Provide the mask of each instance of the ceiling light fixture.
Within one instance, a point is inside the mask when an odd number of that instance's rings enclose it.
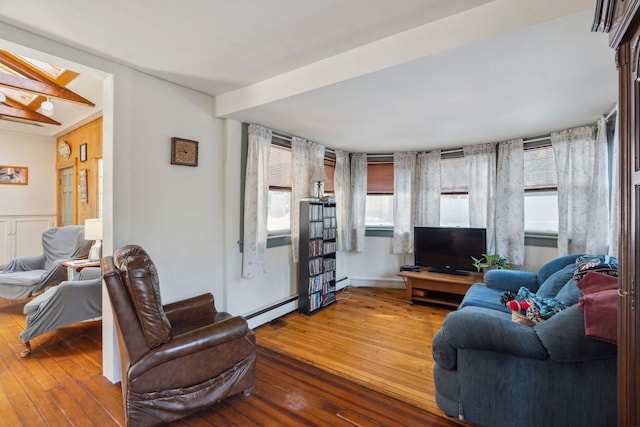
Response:
[[[53,116],[54,112],[54,104],[47,98],[46,102],[42,102],[41,106],[40,106],[42,114],[49,117]]]

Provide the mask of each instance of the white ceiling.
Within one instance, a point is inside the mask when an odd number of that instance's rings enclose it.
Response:
[[[0,0],[0,20],[170,81],[216,96],[217,115],[256,123],[340,149],[370,153],[441,148],[539,135],[592,122],[612,108],[617,98],[617,78],[613,53],[604,34],[590,32],[596,0],[457,0],[181,0],[111,0],[107,2],[79,0]]]

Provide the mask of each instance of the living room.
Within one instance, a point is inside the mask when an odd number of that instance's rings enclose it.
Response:
[[[164,78],[152,77],[154,67],[162,75],[163,64],[137,68],[92,52],[74,40],[48,38],[21,23],[19,11],[0,26],[0,36],[7,48],[31,50],[45,57],[60,57],[103,73],[105,89],[102,102],[104,124],[104,254],[128,243],[139,243],[149,250],[160,271],[163,301],[173,301],[205,291],[212,292],[223,309],[236,314],[249,315],[286,301],[297,292],[288,245],[267,250],[268,274],[249,280],[241,278],[242,253],[238,250],[241,182],[240,173],[242,120],[222,118],[219,101],[200,90],[188,89],[179,74],[172,84],[169,71]],[[389,238],[367,237],[367,253],[346,255],[338,261],[338,275],[354,281],[372,279],[369,284],[389,285],[401,283],[395,275],[399,266],[406,263],[401,255],[389,254]],[[603,52],[608,81],[592,82],[604,91],[607,99],[597,113],[574,125],[594,124],[596,116],[609,113],[616,100],[616,77],[612,54],[603,35],[588,34],[598,39],[599,52]],[[168,159],[170,138],[176,136],[199,141],[199,164],[197,168],[170,166]],[[118,372],[113,331],[109,327],[112,323],[105,309],[104,356],[104,372],[108,379],[117,380]],[[554,249],[529,246],[526,264],[532,269],[555,256]],[[567,129],[544,122],[544,132],[507,129],[505,139],[530,136]],[[295,308],[290,302],[264,315],[253,317],[250,324],[255,327]],[[593,2],[581,2],[580,7],[586,7],[581,19],[588,33],[593,13]],[[280,125],[274,129],[312,139],[315,135],[301,132],[294,126]],[[469,130],[464,132],[469,144],[483,142],[474,139],[474,130],[469,123]],[[393,142],[371,150],[384,153],[395,150]],[[457,138],[449,147],[443,142],[441,148],[457,148],[466,144]],[[513,118],[503,116],[500,120],[506,128]],[[55,145],[47,148],[51,159],[55,159]],[[336,91],[341,84],[335,79],[331,84]],[[370,151],[370,145],[356,151]],[[557,7],[556,3],[547,5],[550,10]],[[566,2],[569,9],[576,3]],[[277,101],[269,97],[265,103]],[[231,108],[227,115],[234,116]]]

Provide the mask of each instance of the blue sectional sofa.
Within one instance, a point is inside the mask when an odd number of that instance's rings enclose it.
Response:
[[[447,315],[442,327],[433,339],[434,375],[436,402],[446,415],[486,427],[515,426],[616,426],[616,366],[617,348],[615,344],[585,336],[584,313],[578,303],[582,293],[573,278],[579,254],[556,258],[545,265],[537,273],[503,270],[493,270],[485,273],[485,284],[476,284],[471,287],[457,310]],[[568,307],[548,319],[531,327],[512,321],[511,310],[502,304],[500,299],[505,289],[516,293],[520,287],[526,287],[537,295],[561,300]]]

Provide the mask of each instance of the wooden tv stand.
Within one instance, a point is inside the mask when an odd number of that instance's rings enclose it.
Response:
[[[461,298],[467,291],[472,284],[483,282],[483,274],[471,272],[467,276],[430,272],[426,270],[418,272],[402,271],[397,274],[406,278],[407,286],[407,292],[406,294],[407,302],[421,301],[442,304],[456,307],[459,305]]]

